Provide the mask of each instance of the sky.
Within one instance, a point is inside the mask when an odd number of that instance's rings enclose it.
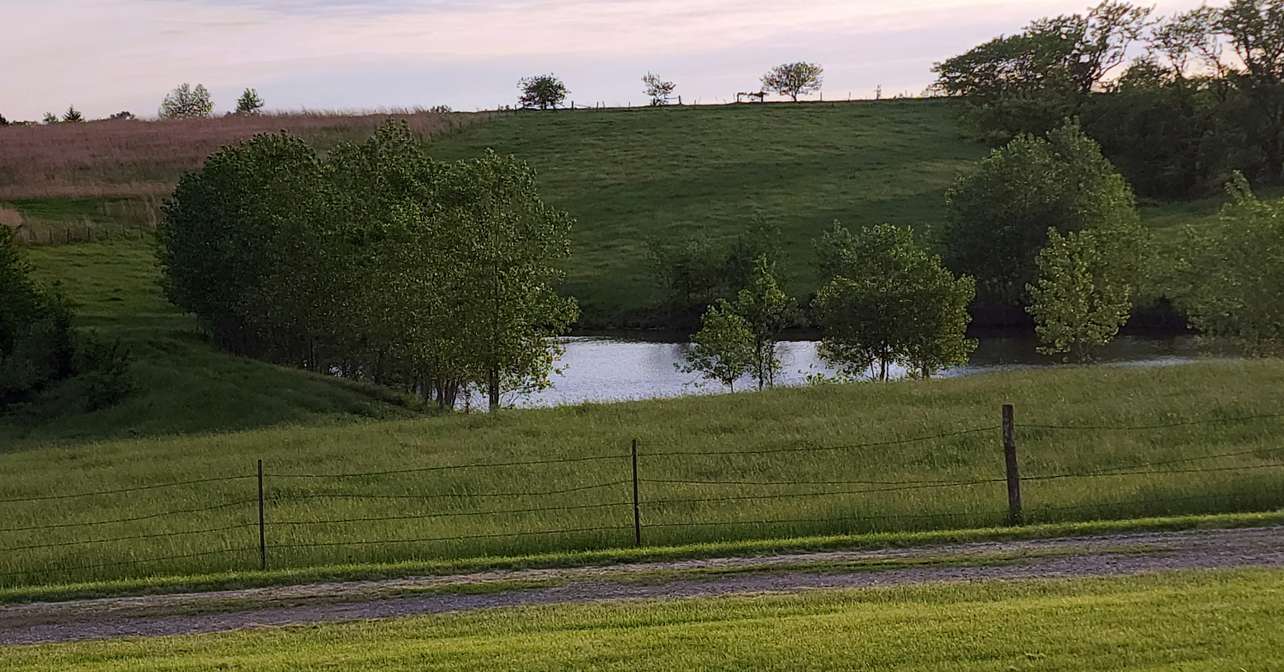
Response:
[[[576,104],[638,105],[645,102],[640,77],[650,71],[676,82],[684,103],[715,103],[734,99],[737,91],[758,90],[761,73],[781,62],[807,60],[825,66],[824,98],[872,97],[879,86],[885,96],[921,93],[932,81],[931,65],[999,34],[1015,32],[1033,18],[1083,10],[1091,0],[895,0],[485,0],[76,0],[0,0],[0,113],[10,119],[34,119],[75,106],[91,119],[123,110],[153,117],[165,93],[181,82],[204,83],[213,93],[217,111],[227,111],[244,88],[254,87],[272,110],[357,110],[446,105],[460,111],[514,104],[519,78],[552,71],[565,81]],[[1162,13],[1198,6],[1199,0],[1150,0]]]

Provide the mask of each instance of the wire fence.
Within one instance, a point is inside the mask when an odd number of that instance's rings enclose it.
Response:
[[[1273,473],[1284,466],[1284,447],[1272,446],[1284,414],[1225,416],[1136,425],[1017,424],[1012,406],[1004,406],[1001,423],[895,439],[827,444],[803,442],[706,451],[678,448],[649,451],[635,439],[618,451],[582,456],[433,465],[363,472],[311,473],[267,470],[261,460],[251,473],[98,490],[0,499],[0,516],[13,522],[0,530],[0,585],[31,585],[97,578],[130,578],[199,569],[216,571],[292,569],[345,562],[405,561],[522,549],[585,550],[651,544],[918,529],[935,529],[1178,513],[1274,510],[1284,505],[1284,481]],[[1090,449],[1094,433],[1160,433],[1179,427],[1264,423],[1269,431],[1243,439],[1256,447],[1203,454],[1128,460],[1081,469],[1040,468],[1022,475],[1018,439],[1029,455],[1048,434],[1081,433]],[[833,474],[835,464],[866,452],[923,446],[925,459],[942,459],[942,447],[991,450],[993,473],[948,477],[929,465],[926,476],[852,478],[790,475],[783,466],[807,465],[813,473]],[[14,509],[75,504],[89,510],[103,498],[145,496],[203,501],[199,506],[172,506],[160,511],[25,523]],[[1064,504],[1049,496],[1036,506],[1026,506],[1028,495],[1052,495],[1060,483],[1075,488]],[[1133,499],[1113,497],[1119,479],[1132,479],[1128,491],[1144,495]],[[1238,485],[1219,492],[1197,476]],[[503,486],[496,473],[529,487]],[[1162,446],[1162,433],[1149,439]]]

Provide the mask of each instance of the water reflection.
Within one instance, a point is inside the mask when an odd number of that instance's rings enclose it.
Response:
[[[557,365],[561,371],[552,377],[553,388],[510,401],[521,407],[553,406],[586,402],[619,401],[727,392],[726,386],[678,370],[688,347],[686,343],[645,342],[603,338],[574,338],[566,340],[566,352]],[[1098,355],[1098,361],[1104,364],[1136,366],[1164,366],[1189,362],[1200,353],[1192,336],[1164,338],[1120,337]],[[941,377],[958,377],[994,371],[1056,365],[1060,360],[1038,355],[1033,339],[1001,337],[981,339],[978,348],[967,365],[942,372]],[[811,374],[834,375],[817,356],[817,341],[795,341],[781,343],[780,354],[782,369],[776,384],[784,386],[804,385]],[[737,382],[736,391],[751,389],[752,381],[747,378]],[[897,378],[905,375],[904,369],[897,368],[892,371]]]

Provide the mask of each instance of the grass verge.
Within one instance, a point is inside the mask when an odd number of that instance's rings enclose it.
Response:
[[[868,550],[925,547],[974,542],[994,542],[1127,533],[1243,528],[1284,524],[1284,511],[1271,512],[1162,517],[1126,520],[1047,524],[1016,527],[827,536],[784,539],[766,539],[574,552],[549,553],[506,557],[484,557],[362,565],[353,564],[279,570],[229,572],[202,575],[168,576],[0,589],[0,603],[47,602],[110,597],[201,592],[329,582],[372,581],[420,576],[447,576],[487,570],[509,570],[600,566],[706,558],[767,556],[775,554],[841,550]]]
[[[341,669],[350,671],[598,669],[602,670],[897,669],[967,671],[971,670],[1274,669],[1284,662],[1284,632],[1277,627],[1284,614],[1284,575],[1277,571],[1187,572],[1124,578],[1028,581],[1004,583],[934,585],[765,596],[504,609],[465,614],[143,640],[14,647],[5,651],[8,670],[164,670],[213,668],[255,670]]]

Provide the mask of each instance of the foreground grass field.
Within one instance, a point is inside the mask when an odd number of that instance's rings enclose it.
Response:
[[[641,519],[647,545],[884,531],[1000,526],[1008,513],[997,413],[1002,402],[1016,402],[1027,519],[1048,522],[1190,513],[1273,510],[1284,504],[1277,391],[1284,385],[1284,362],[1216,361],[1162,369],[1078,368],[997,374],[922,384],[835,386],[754,394],[467,416],[33,447],[0,455],[0,585],[14,586],[253,569],[258,566],[255,464],[262,458],[267,472],[267,542],[271,567],[286,568],[624,547],[633,544],[629,441],[640,439]]]
[[[361,671],[598,669],[605,670],[865,670],[876,669],[951,670],[1267,670],[1284,666],[1284,574],[1262,571],[1196,572],[1114,579],[1043,581],[821,592],[792,595],[496,610],[469,614],[202,636],[9,648],[4,654],[8,670],[252,670],[259,672],[300,669]]]

